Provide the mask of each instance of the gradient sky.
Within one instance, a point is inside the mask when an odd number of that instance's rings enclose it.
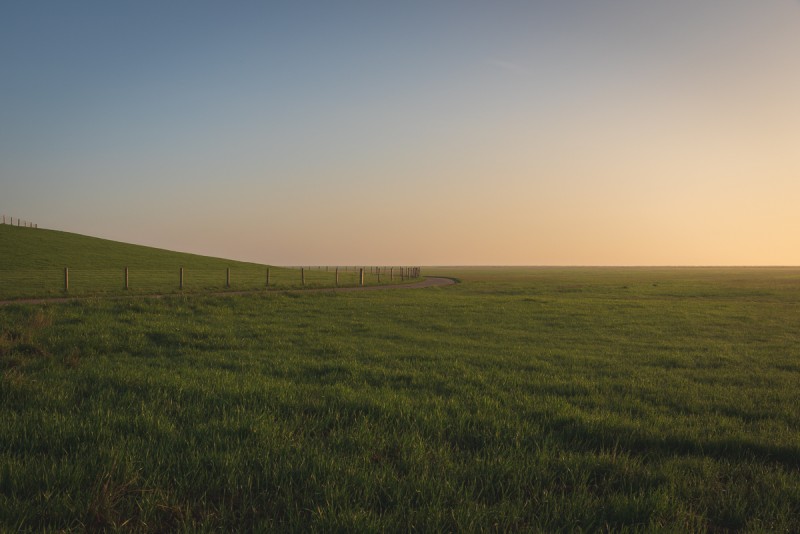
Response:
[[[38,222],[40,226],[177,250],[276,264],[800,265],[800,3],[796,0],[618,0],[351,2],[52,1],[4,1],[0,18],[0,213]]]

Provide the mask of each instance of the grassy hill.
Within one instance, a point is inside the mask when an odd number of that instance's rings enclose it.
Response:
[[[4,259],[0,268],[8,270],[43,269],[68,266],[73,269],[119,269],[123,267],[151,269],[156,268],[172,269],[182,265],[205,269],[223,269],[227,267],[250,268],[256,267],[260,269],[265,266],[255,264],[171,251],[144,246],[130,244],[56,230],[37,229],[0,225],[0,254]]]
[[[204,256],[123,243],[60,231],[0,225],[0,299],[52,296],[64,295],[64,268],[69,267],[69,295],[168,293],[179,291],[179,268],[184,267],[184,292],[192,292],[227,289],[227,268],[231,273],[231,290],[253,290],[266,288],[268,267],[270,271],[270,287],[286,289],[303,286],[299,269],[278,268],[265,265]],[[335,285],[334,270],[308,269],[304,272],[306,287],[331,287]],[[357,285],[357,274],[354,270],[346,271],[342,270],[339,277],[341,285]],[[124,289],[124,267],[129,269],[129,290]],[[365,278],[365,284],[377,284],[377,277],[368,273]],[[386,276],[380,282],[387,283]]]

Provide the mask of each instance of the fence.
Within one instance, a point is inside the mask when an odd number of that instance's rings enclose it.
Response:
[[[151,269],[139,267],[124,267],[113,269],[70,268],[26,269],[0,269],[0,298],[11,298],[68,295],[80,296],[135,293],[140,294],[161,293],[223,291],[228,290],[237,291],[341,287],[350,287],[401,283],[419,278],[421,274],[421,267],[384,267],[324,266],[295,268],[246,266],[221,269],[183,267]]]
[[[17,221],[16,226],[21,227],[34,228],[38,228],[38,224],[23,220],[20,217],[15,220]],[[14,218],[10,216],[0,215],[0,219],[4,225],[7,224],[14,226]]]

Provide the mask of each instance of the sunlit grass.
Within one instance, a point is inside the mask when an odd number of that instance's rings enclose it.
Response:
[[[585,269],[449,270],[462,285],[413,291],[348,294],[275,294],[159,300],[85,301],[43,306],[13,306],[0,309],[2,380],[0,402],[0,524],[8,529],[129,528],[136,530],[212,529],[339,530],[639,530],[702,531],[749,530],[792,531],[800,530],[800,333],[800,271],[793,269]]]

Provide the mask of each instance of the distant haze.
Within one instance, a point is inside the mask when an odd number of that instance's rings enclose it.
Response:
[[[177,2],[12,1],[3,4],[0,33],[0,213],[22,217],[45,227],[177,250],[275,264],[800,265],[800,3],[795,0],[559,0],[520,2]]]

